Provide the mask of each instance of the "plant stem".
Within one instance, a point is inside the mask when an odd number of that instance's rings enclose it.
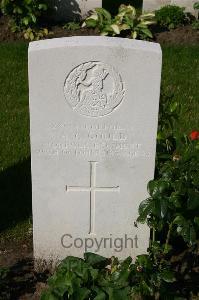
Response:
[[[168,248],[169,243],[172,229],[173,223],[172,221],[169,225],[169,227],[168,231],[165,245],[164,249],[164,253],[166,253],[166,251]]]
[[[153,242],[155,242],[155,228],[153,228],[152,237]]]

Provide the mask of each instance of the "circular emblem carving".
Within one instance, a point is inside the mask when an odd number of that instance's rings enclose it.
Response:
[[[65,81],[64,86],[64,94],[67,101],[73,110],[83,115],[93,117],[97,117],[104,116],[110,113],[117,108],[122,101],[125,93],[124,86],[120,74],[112,67],[104,63],[91,61],[82,64],[78,66],[69,73]]]

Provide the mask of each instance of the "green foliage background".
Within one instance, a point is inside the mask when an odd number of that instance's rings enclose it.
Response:
[[[102,7],[106,9],[112,13],[112,14],[116,14],[118,10],[118,8],[121,4],[125,4],[127,5],[129,4],[135,7],[135,8],[139,8],[141,11],[143,1],[141,0],[103,0],[102,3],[103,3]]]

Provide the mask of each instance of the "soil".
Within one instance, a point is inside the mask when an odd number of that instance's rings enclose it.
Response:
[[[170,31],[157,32],[154,28],[154,41],[163,44],[194,45],[199,44],[199,30],[194,30],[191,25],[186,25]],[[65,29],[61,26],[52,26],[50,29],[51,34],[48,35],[47,38],[57,38],[61,37],[80,36],[84,36],[99,35],[98,30],[83,28],[75,30],[69,30]],[[0,19],[0,42],[21,41],[25,39],[22,33],[14,33],[10,30],[8,18],[1,16]]]
[[[155,34],[155,39],[158,43],[163,44],[171,44],[176,45],[174,44],[183,45],[199,45],[199,30],[197,30],[193,29],[191,25],[185,25],[187,26],[180,27],[170,31],[166,31],[158,33]]]
[[[0,276],[0,296],[0,300],[39,300],[42,290],[46,288],[46,281],[49,276],[49,272],[46,271],[41,273],[35,271],[34,268],[33,254],[32,235],[30,235],[27,239],[23,240],[15,241],[5,240],[1,240],[0,245],[0,275],[3,267],[7,272],[5,277]]]

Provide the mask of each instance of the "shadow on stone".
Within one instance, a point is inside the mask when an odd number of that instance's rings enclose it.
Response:
[[[51,14],[50,19],[60,22],[69,21],[79,21],[81,18],[81,11],[78,3],[77,0],[50,0],[49,3],[49,4],[51,8]]]
[[[8,228],[14,225],[18,222],[22,221],[28,218],[31,214],[32,209],[31,204],[31,171],[30,158],[24,161],[5,170],[0,173],[0,231]]]

